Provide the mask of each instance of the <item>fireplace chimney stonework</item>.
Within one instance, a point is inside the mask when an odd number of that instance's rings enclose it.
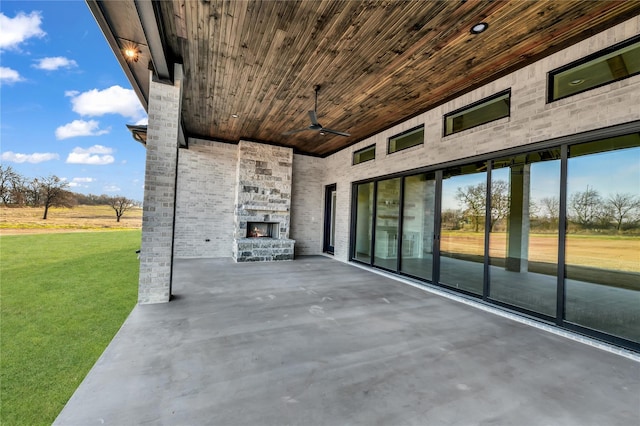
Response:
[[[234,216],[234,238],[233,257],[236,262],[261,261],[293,260],[295,240],[289,239],[293,149],[244,141],[239,141]],[[271,237],[252,238],[246,226],[250,223],[267,223],[274,228]]]

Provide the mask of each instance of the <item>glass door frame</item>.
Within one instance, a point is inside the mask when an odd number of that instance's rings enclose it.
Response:
[[[334,254],[335,248],[334,244],[331,244],[332,240],[332,234],[335,235],[335,218],[337,199],[337,184],[325,185],[325,200],[324,219],[323,242],[323,252],[330,254]]]

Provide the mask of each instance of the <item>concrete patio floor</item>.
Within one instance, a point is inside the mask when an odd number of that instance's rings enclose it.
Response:
[[[640,425],[640,363],[630,359],[433,294],[361,268],[318,256],[303,257],[291,262],[236,264],[230,259],[176,260],[174,275],[174,300],[169,304],[136,306],[127,321],[57,418],[57,425],[140,425],[488,425]]]

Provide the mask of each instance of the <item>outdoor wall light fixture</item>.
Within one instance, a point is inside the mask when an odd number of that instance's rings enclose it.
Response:
[[[141,54],[141,50],[137,44],[131,41],[126,41],[123,46],[122,51],[124,57],[127,62],[138,62]]]
[[[485,31],[489,27],[488,23],[484,22],[480,22],[472,26],[471,30],[470,31],[471,34],[479,34]]]
[[[240,116],[237,114],[232,114],[231,117],[233,118],[237,118]]]

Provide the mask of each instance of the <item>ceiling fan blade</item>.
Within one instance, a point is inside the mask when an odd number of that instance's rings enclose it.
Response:
[[[282,133],[282,135],[291,135],[300,132],[308,130],[310,130],[309,127],[305,127],[307,128],[303,128],[289,131]]]
[[[315,110],[311,110],[308,112],[312,125],[316,126],[320,126],[320,124],[318,122],[317,115]]]
[[[329,133],[341,136],[347,137],[351,136],[350,133],[343,132],[330,129],[326,128],[322,128],[321,131],[322,132]]]

